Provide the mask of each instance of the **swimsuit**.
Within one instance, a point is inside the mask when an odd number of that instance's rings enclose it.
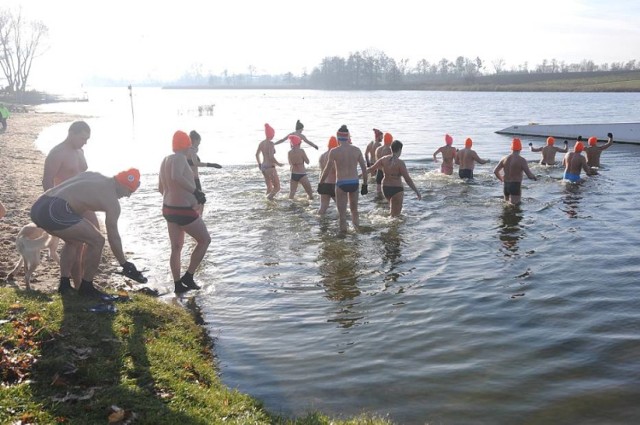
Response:
[[[177,224],[181,226],[187,225],[199,218],[199,214],[189,206],[170,206],[163,204],[162,212],[163,216],[168,222]]]
[[[573,183],[575,183],[579,182],[580,178],[580,175],[567,172],[565,172],[563,178]]]
[[[442,174],[443,173],[449,175],[451,175],[453,172],[453,167],[450,165],[442,164],[440,168]]]
[[[321,195],[328,195],[332,197],[335,197],[335,184],[331,183],[319,183],[317,192]]]
[[[299,181],[304,177],[306,176],[306,173],[291,173],[291,180],[298,182]]]
[[[473,179],[473,170],[471,169],[459,169],[459,177],[462,178]]]
[[[266,171],[268,169],[275,168],[275,165],[265,165],[263,162],[260,167],[262,171]]]
[[[346,180],[341,180],[337,181],[335,185],[343,191],[346,192],[355,192],[358,190],[359,186],[359,180],[357,179],[348,179]]]
[[[398,193],[403,192],[404,190],[402,186],[398,187],[394,186],[382,186],[382,190],[383,194],[387,200],[389,200],[395,195]]]
[[[384,174],[382,170],[377,170],[376,178],[376,182],[377,184],[381,184],[384,176]]]
[[[55,231],[67,229],[83,220],[83,217],[73,211],[66,200],[60,198],[43,195],[34,203],[31,209],[30,214],[32,221],[39,227],[47,231]]]
[[[503,189],[504,196],[521,196],[521,182],[504,182]]]

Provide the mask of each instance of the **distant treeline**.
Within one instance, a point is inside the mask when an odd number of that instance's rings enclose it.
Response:
[[[597,64],[590,60],[584,60],[579,63],[568,63],[554,59],[545,61],[532,67],[525,63],[507,70],[503,59],[494,60],[489,67],[479,56],[473,59],[461,56],[452,61],[445,58],[433,63],[423,59],[411,67],[408,60],[397,61],[382,52],[368,50],[352,53],[346,58],[336,56],[324,58],[311,72],[298,75],[291,73],[276,75],[257,75],[254,67],[250,66],[247,73],[231,74],[226,71],[219,75],[207,74],[198,70],[186,73],[183,77],[168,84],[169,88],[296,88],[338,90],[452,90],[575,91],[640,91],[640,61],[617,62]]]

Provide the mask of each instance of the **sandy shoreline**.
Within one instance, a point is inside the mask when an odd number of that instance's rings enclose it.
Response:
[[[0,169],[2,173],[0,180],[0,199],[8,211],[6,216],[0,220],[0,284],[24,288],[23,273],[20,269],[14,281],[7,281],[6,277],[20,258],[15,247],[16,236],[22,226],[30,223],[29,211],[33,203],[42,192],[41,182],[45,156],[35,147],[35,142],[41,131],[48,127],[61,122],[70,123],[84,117],[60,113],[41,113],[32,111],[24,113],[13,113],[8,121],[8,130],[4,133],[0,133]],[[59,277],[59,266],[51,261],[44,260],[35,271],[35,280],[32,280],[32,289],[44,292],[54,292],[57,288]],[[94,283],[103,287],[120,287],[122,279],[104,271],[105,270],[113,271],[113,258],[109,248],[105,247],[100,269]]]

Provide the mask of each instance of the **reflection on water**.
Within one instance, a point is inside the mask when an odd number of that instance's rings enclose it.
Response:
[[[578,213],[578,208],[579,204],[582,199],[582,195],[580,189],[580,184],[565,184],[565,195],[562,200],[565,207],[561,209],[571,218],[579,218]]]
[[[396,282],[401,275],[396,269],[402,264],[401,255],[402,257],[402,246],[404,243],[399,229],[403,223],[397,219],[391,222],[388,228],[380,233],[380,239],[383,241],[384,253],[382,257],[382,264],[384,268],[387,268],[385,279],[385,287],[391,282]]]
[[[520,225],[523,215],[520,205],[504,204],[500,218],[501,222],[499,226],[499,238],[502,243],[503,248],[503,252],[506,257],[510,257],[517,254],[518,250],[518,242],[524,237],[524,233]]]

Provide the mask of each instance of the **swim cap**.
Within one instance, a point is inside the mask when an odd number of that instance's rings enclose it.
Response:
[[[338,147],[338,142],[335,136],[331,136],[328,143],[328,148],[331,149]]]
[[[375,139],[377,140],[381,138],[382,138],[383,134],[379,129],[374,128],[373,131],[374,131]]]
[[[593,136],[589,138],[588,141],[589,146],[596,146],[597,142],[597,137]]]
[[[549,137],[546,139],[547,145],[552,146],[554,145],[555,141],[556,140],[552,137]]]
[[[172,147],[174,152],[181,151],[187,149],[192,146],[191,140],[185,132],[179,130],[174,133],[172,143]]]
[[[296,125],[296,131],[301,130],[305,127],[304,126],[300,121],[301,120],[297,120]]]
[[[337,140],[340,142],[348,142],[349,140],[349,131],[346,125],[342,125],[337,132],[336,137],[337,135]]]
[[[390,145],[393,141],[393,136],[389,133],[385,133],[384,136],[384,145]]]
[[[511,149],[513,151],[521,151],[522,149],[521,139],[515,138],[512,140]]]
[[[288,137],[290,141],[291,146],[300,146],[301,144],[301,139],[299,136],[293,135],[289,135]]]
[[[574,152],[576,152],[578,153],[583,151],[584,150],[584,146],[582,142],[577,142],[574,146]]]
[[[140,174],[138,170],[134,168],[128,169],[130,170],[120,172],[114,177],[117,182],[127,188],[132,192],[136,191],[140,184]]]
[[[447,145],[452,145],[453,141],[453,139],[449,134],[445,134],[445,141]]]
[[[471,138],[467,138],[465,141],[465,148],[471,148],[473,143]]]
[[[267,140],[271,140],[274,138],[275,134],[275,130],[267,123],[266,122],[264,126],[265,128],[265,135]]]

